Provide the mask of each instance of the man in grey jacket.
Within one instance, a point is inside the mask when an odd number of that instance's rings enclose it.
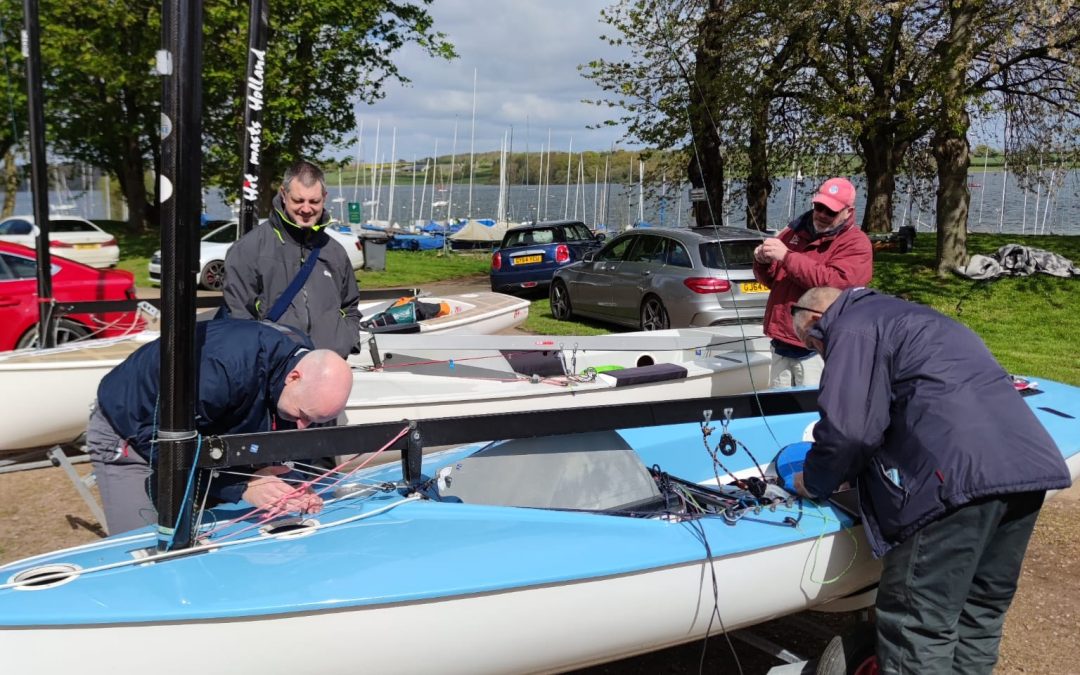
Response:
[[[326,190],[323,172],[312,163],[302,160],[295,163],[286,171],[279,194],[275,196],[270,217],[247,233],[229,249],[225,262],[224,296],[231,318],[270,320],[300,329],[309,335],[316,348],[330,349],[345,357],[353,350],[359,338],[361,314],[357,307],[359,292],[354,272],[346,251],[323,230],[330,217],[324,209]],[[304,282],[278,317],[271,317],[271,310],[301,272],[308,258],[317,251],[317,257]]]
[[[797,337],[825,358],[818,403],[821,415],[802,471],[792,482],[805,497],[827,497],[844,481],[856,481],[864,529],[874,555],[884,560],[877,597],[877,653],[881,673],[991,673],[996,662],[1004,617],[1013,597],[1024,554],[1046,491],[1070,486],[1070,472],[1058,448],[979,337],[969,329],[931,309],[866,289],[812,288],[790,310]]]

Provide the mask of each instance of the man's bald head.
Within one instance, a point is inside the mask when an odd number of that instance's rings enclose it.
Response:
[[[843,291],[832,287],[815,287],[805,292],[799,299],[792,308],[792,315],[793,329],[804,345],[824,355],[823,346],[820,342],[808,336],[810,329],[815,325],[822,314],[832,305]]]
[[[320,349],[308,352],[286,376],[285,384],[277,403],[278,414],[285,419],[296,422],[298,427],[302,429],[314,423],[320,423],[336,419],[344,410],[351,392],[353,379],[351,369],[347,362],[331,350]]]

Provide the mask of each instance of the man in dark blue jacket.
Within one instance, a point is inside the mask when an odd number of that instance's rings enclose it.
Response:
[[[200,434],[217,435],[301,428],[335,419],[345,407],[352,385],[351,369],[343,359],[330,350],[313,350],[309,337],[293,329],[255,321],[217,320],[196,324],[197,391],[195,426]],[[157,514],[148,492],[153,489],[154,452],[159,414],[160,342],[154,340],[136,351],[102,379],[87,431],[87,443],[111,535],[155,523]],[[322,502],[314,493],[289,494],[293,489],[278,476],[289,470],[279,465],[258,469],[250,479],[225,475],[210,484],[210,493],[219,500],[235,502],[243,499],[257,507],[267,507],[274,513],[292,511],[317,512]]]
[[[931,309],[866,289],[815,288],[805,293],[791,310],[796,335],[826,359],[818,399],[821,418],[814,430],[814,442],[795,484],[806,497],[826,497],[846,481],[857,481],[864,528],[874,554],[884,559],[876,612],[879,665],[882,673],[991,673],[996,662],[1004,616],[1014,594],[1023,557],[1046,491],[1070,486],[1070,473],[1058,448],[979,337],[969,329]]]

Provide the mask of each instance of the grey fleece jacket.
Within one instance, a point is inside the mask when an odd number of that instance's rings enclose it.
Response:
[[[271,216],[247,233],[229,249],[225,262],[224,297],[232,318],[263,320],[299,271],[310,252],[317,246],[322,246],[318,260],[309,277],[278,322],[298,329],[310,335],[315,347],[330,349],[345,357],[352,351],[359,338],[361,314],[357,307],[360,292],[347,254],[340,244],[322,229],[329,218],[325,210],[316,228],[299,227],[288,220],[279,195],[274,198]]]

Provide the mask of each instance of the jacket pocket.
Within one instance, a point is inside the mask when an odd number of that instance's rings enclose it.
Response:
[[[869,473],[869,495],[874,505],[875,511],[879,516],[881,529],[887,533],[895,530],[901,519],[901,511],[907,506],[909,498],[909,491],[905,483],[905,477],[896,468],[888,467],[879,460],[875,458],[872,462],[872,469]]]

